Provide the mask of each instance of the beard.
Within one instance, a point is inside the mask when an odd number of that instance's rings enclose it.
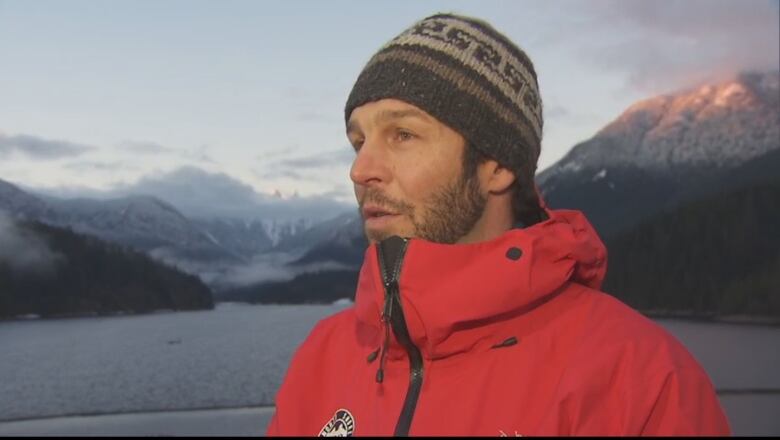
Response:
[[[360,208],[367,202],[372,202],[409,218],[413,226],[412,237],[417,237],[433,242],[447,244],[454,244],[472,230],[483,213],[488,199],[481,194],[478,180],[475,175],[468,176],[462,173],[455,181],[434,192],[422,207],[420,215],[415,214],[414,206],[402,201],[390,198],[375,188],[369,188],[359,204]],[[365,230],[368,241],[381,241],[394,235],[400,235],[395,231],[371,231]]]

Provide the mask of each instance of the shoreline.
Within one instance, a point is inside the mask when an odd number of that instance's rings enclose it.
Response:
[[[21,315],[5,316],[0,316],[0,323],[7,322],[42,321],[70,320],[75,319],[97,318],[130,317],[187,312],[210,311],[216,309],[216,303],[215,307],[209,308],[185,309],[158,309],[147,311],[123,311],[101,312],[84,312],[48,315],[43,316],[35,313]]]
[[[95,312],[42,316],[34,314],[0,317],[0,324],[5,322],[44,321],[67,320],[85,318],[99,318],[128,317],[185,312],[210,311],[216,310],[220,305],[232,305],[236,304],[250,306],[315,306],[354,305],[353,301],[348,303],[336,301],[332,303],[270,304],[264,304],[245,302],[227,301],[221,302],[215,301],[213,308],[193,309],[161,309],[141,312],[129,311],[106,312],[100,313]],[[662,319],[670,319],[702,323],[780,327],[780,316],[756,315],[719,315],[712,313],[705,313],[690,311],[662,310],[649,310],[633,309],[651,320]]]
[[[687,311],[646,310],[638,310],[642,315],[650,319],[670,319],[694,322],[720,324],[743,325],[757,326],[780,327],[780,317],[763,315],[718,315],[710,313],[702,313]]]
[[[40,415],[7,419],[0,419],[0,424],[9,423],[32,422],[61,419],[92,418],[122,416],[139,416],[161,414],[169,414],[203,412],[213,411],[214,412],[224,411],[253,410],[267,411],[275,409],[275,404],[262,403],[261,404],[213,406],[172,408],[153,408],[115,411],[106,411],[63,413],[46,414]]]

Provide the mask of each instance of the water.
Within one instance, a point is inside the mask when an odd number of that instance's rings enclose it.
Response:
[[[122,317],[0,322],[0,434],[125,435],[262,435],[272,411],[273,398],[293,352],[318,320],[347,306],[256,306],[221,303],[214,311],[184,312]],[[780,434],[780,394],[741,393],[747,389],[780,389],[780,328],[774,327],[700,323],[660,319],[659,323],[678,337],[701,362],[718,388],[726,391],[719,396],[736,434]]]
[[[728,324],[715,324],[685,321],[659,319],[655,320],[679,339],[705,368],[712,381],[718,390],[741,390],[755,388],[769,388],[780,390],[780,327]]]

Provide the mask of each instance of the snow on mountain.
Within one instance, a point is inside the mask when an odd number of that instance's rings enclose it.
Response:
[[[273,195],[259,192],[251,185],[224,173],[211,173],[195,167],[186,166],[165,173],[148,175],[133,184],[118,188],[114,191],[115,195],[127,195],[150,194],[171,204],[189,218],[208,219],[244,219],[251,222],[260,219],[267,223],[266,230],[269,236],[275,241],[294,230],[298,232],[309,224],[299,219],[324,219],[331,218],[347,210],[348,206],[329,197],[316,195],[283,197],[278,191]]]
[[[43,200],[24,191],[9,182],[0,179],[0,210],[6,211],[11,217],[35,219],[45,217],[50,217],[55,215],[47,204]]]
[[[276,250],[301,254],[305,253],[315,247],[326,243],[337,244],[345,244],[351,242],[355,236],[360,236],[362,233],[362,225],[357,211],[344,213],[334,218],[314,224],[309,228],[295,235],[292,235],[280,241],[275,247]]]
[[[195,261],[233,261],[241,259],[231,251],[221,246],[203,232],[170,204],[150,196],[132,196],[109,200],[40,198],[21,190],[8,182],[0,181],[0,210],[4,210],[12,217],[34,220],[56,226],[69,228],[77,232],[158,255],[165,255],[168,262],[180,259]]]
[[[345,268],[358,269],[362,264],[368,244],[368,243],[362,231],[362,222],[356,218],[355,221],[341,227],[333,232],[330,237],[314,246],[293,263],[295,266],[329,263],[336,263],[341,264]]]
[[[717,179],[735,169],[780,149],[780,72],[776,72],[740,74],[731,80],[643,100],[631,106],[618,117],[588,140],[577,145],[561,160],[536,176],[536,181],[548,204],[554,208],[583,209],[599,231],[608,235],[628,228],[645,217],[677,203],[687,188]]]
[[[724,83],[703,85],[697,88],[677,93],[655,97],[634,104],[615,120],[600,131],[592,138],[575,146],[563,159],[537,176],[538,185],[544,186],[555,176],[613,167],[630,167],[665,175],[681,174],[692,168],[707,170],[733,167],[780,147],[780,74],[776,72],[764,73],[746,73]]]
[[[244,257],[249,258],[257,254],[264,252],[272,247],[273,243],[264,226],[262,221],[258,220],[239,219],[231,218],[211,218],[209,219],[198,219],[194,220],[195,225],[215,242],[224,247]]]
[[[119,199],[100,201],[86,199],[66,200],[55,202],[64,218],[61,222],[79,232],[97,236],[106,240],[123,244],[145,251],[154,251],[167,255],[172,259],[178,258],[197,261],[234,260],[238,257],[227,249],[217,243],[171,205],[165,202],[150,196],[132,196]]]
[[[209,218],[190,218],[182,213],[172,204],[152,196],[134,195],[116,198],[96,199],[85,198],[62,199],[51,196],[37,196],[20,189],[13,184],[0,180],[0,210],[7,211],[11,217],[31,219],[62,227],[146,252],[154,258],[199,276],[208,283],[234,284],[249,280],[275,279],[283,275],[289,277],[301,271],[303,267],[287,268],[288,263],[295,261],[317,246],[327,247],[331,240],[351,235],[340,231],[343,216],[321,222],[315,217],[290,219],[280,218],[262,219],[218,217],[214,212]]]
[[[308,230],[317,223],[313,218],[299,218],[294,220],[275,220],[277,219],[262,220],[261,223],[263,229],[268,237],[270,238],[272,246],[277,246],[283,241],[296,236]]]

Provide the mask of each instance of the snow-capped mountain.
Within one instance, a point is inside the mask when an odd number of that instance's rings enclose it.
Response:
[[[301,255],[310,250],[325,243],[344,244],[352,241],[355,236],[362,236],[362,224],[356,209],[355,212],[347,212],[328,220],[313,225],[300,233],[290,236],[285,239],[280,241],[275,247],[276,250]]]
[[[197,227],[170,204],[149,196],[135,196],[109,200],[41,198],[30,194],[5,181],[0,181],[0,208],[14,218],[27,218],[55,226],[66,227],[78,232],[160,256],[165,255],[168,261],[179,259],[198,261],[231,261],[240,260],[236,254],[221,245]]]
[[[319,223],[316,218],[276,219],[218,217],[216,213],[208,218],[190,218],[182,213],[172,204],[155,197],[134,195],[110,199],[62,199],[47,195],[34,195],[0,179],[0,211],[6,211],[11,217],[37,220],[50,225],[69,228],[75,231],[139,250],[189,273],[199,275],[205,282],[222,282],[226,279],[254,279],[253,271],[269,272],[276,269],[281,272],[298,271],[306,264],[341,262],[344,258],[338,257],[330,259],[319,253],[324,258],[295,264],[296,268],[287,270],[285,266],[292,261],[296,262],[314,248],[325,246],[339,236],[343,221],[339,217]]]
[[[628,228],[644,217],[676,202],[678,194],[688,186],[735,168],[780,148],[780,72],[743,74],[723,83],[706,85],[674,94],[659,96],[636,103],[592,138],[575,146],[562,160],[537,175],[537,182],[549,206],[583,209],[601,233],[610,234]]]
[[[203,218],[194,219],[194,223],[208,236],[220,245],[238,254],[248,258],[271,252],[283,252],[302,253],[327,237],[331,220],[320,222],[312,218],[284,219],[247,219],[212,217],[207,219]]]
[[[61,214],[59,221],[80,232],[98,236],[107,240],[132,245],[139,248],[152,248],[164,245],[174,245],[189,248],[211,248],[219,245],[214,239],[203,233],[188,219],[168,203],[150,196],[132,196],[119,199],[100,201],[85,199],[65,200],[52,203]]]
[[[313,218],[300,218],[292,220],[283,220],[275,219],[259,221],[266,234],[270,239],[272,247],[277,247],[281,243],[292,238],[300,235],[313,227],[316,223]]]
[[[306,267],[326,267],[322,263],[358,266],[367,247],[358,213],[344,204],[327,205],[326,198],[269,200],[227,175],[212,175],[199,170],[185,169],[125,188],[122,196],[105,199],[62,199],[34,195],[0,179],[0,208],[15,217],[27,218],[72,229],[139,249],[208,280],[258,280],[257,272],[284,269],[298,271]],[[699,197],[727,180],[724,176],[768,173],[766,163],[776,163],[780,144],[780,73],[745,74],[726,82],[648,99],[632,106],[592,138],[575,146],[566,157],[536,177],[549,206],[584,210],[601,235],[610,235],[629,228],[648,216],[670,206],[684,195]],[[128,194],[144,188],[155,197]],[[192,191],[192,180],[198,182],[199,191]]]
[[[17,218],[28,219],[50,218],[56,215],[48,205],[43,200],[20,189],[16,186],[10,183],[0,179],[0,209]]]
[[[291,195],[284,197],[277,191],[273,194],[258,192],[250,185],[225,173],[213,173],[194,167],[181,167],[169,172],[145,176],[136,183],[116,188],[112,191],[113,197],[140,194],[148,194],[165,201],[174,206],[187,217],[193,219],[240,219],[254,221],[259,219],[266,223],[265,229],[273,241],[280,240],[291,231],[298,231],[319,219],[331,218],[347,210],[348,206],[329,197],[320,195],[308,196]]]
[[[282,303],[332,302],[337,298],[353,298],[359,270],[365,254],[368,243],[363,233],[362,220],[356,210],[318,224],[300,234],[281,241],[274,251],[295,257],[284,265],[284,270],[291,275],[283,280],[259,280],[252,282],[226,284],[224,289],[218,289],[216,295],[223,300],[238,301]]]
[[[306,251],[295,263],[299,265],[328,261],[335,262],[358,268],[362,262],[365,250],[368,244],[363,231],[363,223],[359,213],[346,213],[330,221],[318,225],[300,236],[301,239],[308,239],[316,244]]]
[[[655,97],[636,103],[589,140],[574,147],[566,157],[539,175],[537,181],[542,185],[549,185],[548,181],[561,174],[569,174],[585,170],[594,170],[593,179],[610,167],[622,166],[640,168],[652,172],[669,174],[686,171],[690,168],[713,168],[734,167],[778,147],[780,135],[780,74],[775,72],[763,74],[743,74],[731,81],[713,85],[707,85],[680,93]]]
[[[194,222],[197,227],[216,243],[246,258],[250,258],[271,248],[273,244],[272,240],[269,236],[263,222],[257,220],[253,220],[229,218],[212,218],[210,219],[195,219]]]

